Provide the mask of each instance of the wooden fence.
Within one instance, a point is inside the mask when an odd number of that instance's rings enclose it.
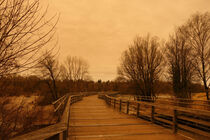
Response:
[[[182,130],[208,137],[210,138],[210,111],[206,110],[195,109],[183,107],[175,106],[173,105],[161,104],[153,102],[137,101],[133,101],[118,99],[114,97],[107,95],[99,95],[99,98],[104,99],[108,105],[109,105],[122,112],[133,115],[148,120],[152,122],[172,129],[173,133],[177,133],[178,130]]]

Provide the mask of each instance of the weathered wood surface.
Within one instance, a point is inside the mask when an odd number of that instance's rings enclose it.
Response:
[[[70,116],[69,131],[68,130],[69,136],[69,140],[110,140],[127,140],[150,139],[163,140],[167,140],[188,139],[178,134],[173,134],[173,132],[165,128],[151,123],[151,122],[140,119],[134,116],[130,116],[123,113],[118,112],[119,108],[114,109],[108,106],[104,101],[97,98],[97,96],[90,96],[85,98],[80,102],[76,103],[71,106]]]
[[[118,109],[121,112],[128,113],[140,117],[150,121],[151,122],[167,127],[172,128],[174,133],[177,133],[178,129],[182,131],[183,129],[185,132],[190,132],[190,135],[193,135],[193,137],[197,137],[200,139],[209,139],[210,137],[210,125],[209,121],[210,117],[210,111],[181,107],[176,106],[172,105],[165,105],[151,102],[135,101],[131,101],[127,100],[117,99],[114,97],[107,95],[103,94],[105,95],[99,95],[99,98],[104,99],[105,101],[108,105]],[[129,105],[128,107],[128,103],[129,101]]]
[[[49,136],[51,136],[61,133],[66,130],[67,126],[66,128],[66,124],[60,123],[56,123],[58,124],[53,125],[37,130],[24,135],[19,136],[12,139],[13,140],[43,140],[49,138]]]

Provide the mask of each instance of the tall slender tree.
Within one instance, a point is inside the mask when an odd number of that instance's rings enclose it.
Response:
[[[194,72],[193,61],[192,52],[192,48],[188,43],[188,39],[186,34],[184,34],[184,30],[186,30],[185,26],[177,28],[177,29],[173,35],[169,36],[169,39],[167,43],[166,44],[166,56],[168,64],[168,69],[169,69],[168,73],[171,80],[172,81],[173,89],[175,96],[175,97],[182,98],[190,98],[191,96],[191,89],[190,91],[192,81],[193,79]]]
[[[210,70],[210,13],[208,12],[204,13],[196,13],[193,15],[191,17],[185,25],[187,29],[186,32],[188,39],[189,43],[193,49],[193,51],[194,63],[193,63],[197,73],[197,76],[203,83],[206,94],[207,101],[209,98]]]
[[[42,58],[40,58],[39,65],[38,64],[38,69],[40,70],[42,77],[46,82],[49,88],[51,93],[54,100],[58,99],[59,96],[58,93],[56,81],[58,80],[60,73],[59,65],[58,61],[52,53],[47,52],[45,53],[44,53]]]

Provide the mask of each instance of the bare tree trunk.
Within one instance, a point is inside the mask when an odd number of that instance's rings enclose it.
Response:
[[[46,52],[41,59],[38,66],[38,69],[40,69],[42,75],[47,81],[48,86],[51,92],[52,96],[54,100],[58,99],[58,93],[56,83],[56,79],[57,81],[59,74],[60,76],[60,72],[58,62],[55,57],[55,56],[50,53]]]
[[[209,100],[209,91],[207,90],[209,90],[205,79],[203,80],[204,84],[204,87],[206,95],[206,99]]]

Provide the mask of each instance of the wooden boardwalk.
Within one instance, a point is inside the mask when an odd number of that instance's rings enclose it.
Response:
[[[113,140],[136,140],[140,139],[155,140],[177,140],[188,139],[178,134],[173,134],[171,130],[165,128],[151,123],[147,121],[119,112],[108,106],[104,101],[105,100],[98,99],[96,95],[94,96],[84,97],[82,101],[76,103],[71,106],[69,130],[68,131],[70,140]]]

